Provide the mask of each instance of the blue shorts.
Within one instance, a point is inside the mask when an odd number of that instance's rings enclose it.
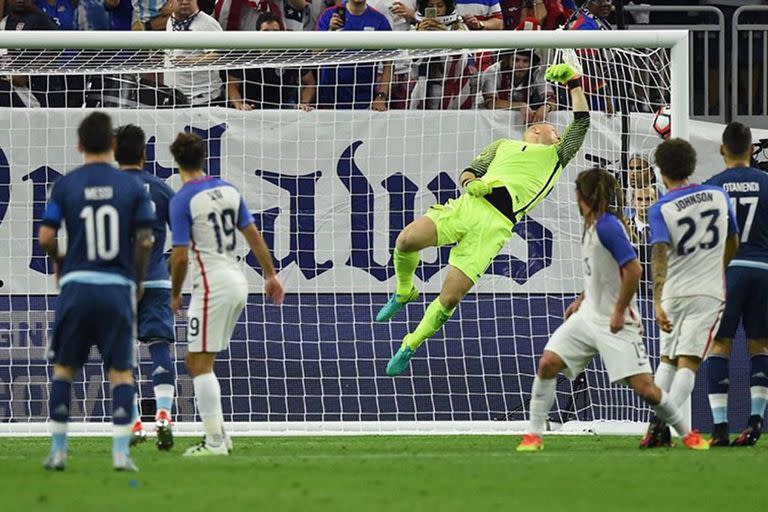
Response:
[[[102,285],[71,282],[64,285],[57,300],[49,357],[54,363],[79,368],[87,362],[91,346],[96,344],[101,354],[105,367],[120,370],[131,370],[134,365],[135,316],[134,309],[135,297],[133,288],[126,285]]]
[[[171,290],[167,288],[145,288],[143,297],[139,303],[137,312],[138,334],[138,339],[143,342],[155,341],[158,339],[163,339],[173,343],[175,338],[174,327],[174,316],[171,307]]]
[[[739,266],[729,266],[726,272],[726,305],[716,338],[734,338],[740,321],[742,322],[748,338],[768,338],[768,270]]]

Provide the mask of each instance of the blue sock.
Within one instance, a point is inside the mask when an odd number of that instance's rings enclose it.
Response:
[[[132,384],[121,384],[114,387],[112,391],[113,421],[113,455],[119,453],[128,454],[130,440],[132,419],[132,404],[135,394],[135,386]]]
[[[51,423],[51,434],[52,438],[51,451],[67,450],[67,427],[69,419],[71,404],[71,381],[57,379],[55,377],[51,384],[49,400],[49,412]]]
[[[729,358],[718,355],[710,355],[706,361],[706,367],[707,389],[714,424],[728,423],[728,400],[729,378]]]
[[[155,392],[157,411],[164,410],[171,412],[173,404],[173,397],[175,381],[175,371],[170,349],[170,343],[165,341],[160,341],[150,344],[149,346],[153,367],[152,376],[152,380]]]
[[[768,355],[761,354],[759,355],[753,355],[750,359],[750,384],[751,406],[751,415],[763,417],[768,400]]]

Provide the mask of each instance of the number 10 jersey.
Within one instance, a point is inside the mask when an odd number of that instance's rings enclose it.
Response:
[[[727,237],[738,232],[738,225],[727,193],[719,187],[694,184],[671,190],[649,209],[648,216],[651,229],[651,245],[659,243],[669,244],[669,253],[667,280],[662,291],[664,300],[680,297],[707,296],[723,301],[725,297],[724,281],[724,251]]]

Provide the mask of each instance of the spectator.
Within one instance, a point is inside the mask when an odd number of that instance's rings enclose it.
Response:
[[[110,22],[104,0],[78,0],[78,9],[77,13],[78,27],[80,30],[93,31],[102,31],[110,29]]]
[[[299,95],[299,79],[300,71],[294,68],[259,68],[256,69],[233,71],[228,74],[228,96],[231,106],[239,110],[282,108],[293,106],[308,111],[313,109],[312,105],[315,92],[315,78],[311,71],[303,73],[301,77],[302,88]],[[259,16],[256,25],[256,31],[281,31],[280,19],[274,14],[266,12]]]
[[[169,18],[176,7],[177,0],[167,0],[164,4],[159,0],[131,0],[133,8],[131,29],[139,31],[144,30],[166,30]]]
[[[131,26],[133,22],[133,5],[131,0],[105,0],[105,6],[107,10],[109,18],[111,30],[117,30],[122,31],[127,30],[131,30]]]
[[[607,20],[613,10],[612,0],[586,0],[581,8],[572,14],[566,25],[566,30],[612,30],[613,28]]]
[[[503,30],[503,18],[500,5],[498,0],[456,0],[456,12],[462,17],[464,22],[470,30]]]
[[[45,14],[55,22],[59,30],[65,30],[69,31],[78,29],[77,20],[77,10],[78,0],[37,0],[36,5],[41,12]]]
[[[417,21],[417,0],[368,0],[368,6],[384,14],[391,26],[393,31],[403,31],[410,30]],[[407,108],[407,103],[413,83],[411,79],[411,62],[407,59],[395,60],[393,67],[393,75],[390,87],[389,109],[402,109]]]
[[[216,0],[214,15],[224,30],[254,30],[259,15],[266,12],[273,14],[278,18],[281,30],[302,30],[302,20],[306,5],[305,0]]]
[[[561,0],[501,0],[500,4],[503,16],[504,28],[508,30],[516,29],[524,19],[531,17],[537,20],[537,22],[543,29],[550,30],[556,29],[565,23],[569,18],[573,11],[563,6]]]
[[[165,72],[165,84],[184,96],[184,103],[192,106],[203,105],[223,105],[222,83],[218,71],[202,70]],[[177,0],[175,4],[175,10],[167,22],[167,31],[221,31],[219,24],[210,16],[199,10],[197,0]],[[213,52],[207,52],[195,50],[167,50],[166,55],[166,62],[168,66],[174,63],[195,63],[208,58],[214,58],[218,55]]]
[[[502,52],[498,61],[483,72],[481,76],[481,86],[485,107],[489,109],[515,109],[520,111],[523,123],[527,124],[543,122],[547,113],[554,109],[554,98],[550,103],[546,95],[545,82],[541,73],[539,59],[533,50],[514,50]]]
[[[318,106],[324,108],[349,109],[359,109],[370,108],[377,111],[387,110],[392,72],[392,63],[384,63],[378,80],[376,76],[377,64],[338,65],[324,67],[319,70]],[[343,7],[334,7],[325,10],[318,21],[317,30],[326,31],[344,30],[349,31],[390,31],[391,27],[385,16],[367,5],[366,0],[348,0]]]
[[[415,62],[417,81],[412,93],[410,103],[410,109],[467,109],[473,107],[472,83],[477,71],[474,56],[469,53],[460,53],[444,57],[431,57]],[[455,0],[420,0],[418,6],[418,15],[421,20],[415,28],[422,31],[453,30],[464,30],[468,29],[457,12]],[[434,9],[434,17],[426,15],[433,12],[426,9]]]
[[[7,107],[43,107],[64,106],[64,96],[61,91],[62,85],[60,77],[45,76],[13,75],[4,77],[0,82],[0,106]],[[57,25],[50,17],[43,13],[29,0],[10,0],[7,5],[8,15],[0,19],[0,30],[57,30]],[[37,60],[41,66],[48,62],[55,60],[58,56],[57,52],[49,52],[41,51]],[[17,50],[9,49],[7,54],[12,57]]]

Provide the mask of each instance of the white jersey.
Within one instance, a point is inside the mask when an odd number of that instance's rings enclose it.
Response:
[[[235,252],[237,240],[237,231],[252,223],[252,217],[239,191],[233,185],[212,176],[186,182],[170,202],[170,221],[174,246],[190,246],[192,253],[191,257],[193,266],[193,285],[215,288],[217,285],[228,286],[227,280],[206,279],[210,275],[230,272],[242,275],[241,265],[237,262]]]
[[[219,97],[222,91],[222,82],[218,71],[204,70],[194,70],[190,71],[167,71],[164,75],[165,84],[183,93],[191,105],[205,105]],[[200,10],[192,19],[180,23],[171,16],[167,19],[166,31],[222,31],[221,27],[215,19]],[[167,50],[165,61],[166,67],[183,64],[184,58],[192,58],[196,60],[204,59],[205,50]]]
[[[703,185],[690,185],[671,190],[649,209],[648,216],[651,227],[651,244],[664,243],[669,245],[667,278],[663,291],[663,300],[679,297],[707,296],[720,300],[725,300],[723,260],[726,240],[731,234],[738,233],[737,222],[727,193],[719,187]]]
[[[609,324],[620,292],[622,267],[633,260],[637,259],[637,255],[620,220],[613,214],[605,213],[591,226],[585,232],[582,242],[582,254],[584,270],[584,301],[579,310],[585,319],[600,324]],[[640,319],[634,295],[627,311],[628,323],[639,327]]]

